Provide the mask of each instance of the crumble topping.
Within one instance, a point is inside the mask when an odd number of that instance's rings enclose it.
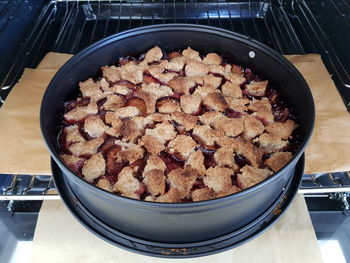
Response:
[[[214,199],[216,197],[215,193],[212,189],[208,188],[200,188],[202,189],[197,189],[192,192],[192,200],[195,201],[200,201]]]
[[[133,169],[130,167],[126,167],[121,170],[121,171],[118,176],[118,181],[114,184],[113,189],[113,191],[119,193],[123,196],[136,199],[140,199],[140,194],[142,191],[142,185],[140,181],[134,177],[133,173],[134,173]]]
[[[166,185],[165,183],[165,179],[166,179],[162,170],[158,169],[154,169],[146,172],[144,178],[143,182],[146,186],[149,192],[152,196],[160,195],[164,194]]]
[[[95,178],[96,179],[104,174],[106,166],[105,161],[101,153],[100,153],[92,155],[88,160],[87,160],[82,168],[82,173],[84,177],[84,179],[88,181],[89,182],[93,182]]]
[[[84,137],[80,134],[79,130],[79,126],[77,125],[73,125],[65,127],[64,131],[66,134],[66,143],[70,144],[78,142],[85,142],[85,141]]]
[[[202,98],[196,94],[188,95],[184,94],[186,95],[181,96],[180,101],[180,103],[182,111],[188,114],[193,114],[197,113],[200,109],[201,101],[202,103]]]
[[[117,95],[113,95],[115,94],[108,96],[107,99],[103,105],[104,109],[109,111],[113,111],[117,110],[125,105],[125,103],[124,99]]]
[[[242,168],[240,170],[241,174],[240,172],[237,176],[237,179],[239,187],[243,189],[246,189],[255,185],[263,181],[269,177],[271,174],[272,176],[272,171],[271,171],[267,169],[262,169],[246,165]]]
[[[83,97],[90,97],[92,100],[97,101],[102,98],[104,96],[99,84],[100,83],[95,83],[92,78],[89,78],[88,80],[79,83],[80,90],[82,94]]]
[[[104,133],[109,127],[106,125],[104,123],[100,117],[96,115],[94,115],[86,118],[84,124],[84,128],[85,132],[89,134],[90,137],[96,138],[101,137]]]
[[[196,171],[200,177],[204,176],[206,169],[204,163],[204,157],[202,153],[202,151],[198,150],[193,152],[189,155],[189,156],[185,164],[186,164],[186,167],[190,167],[196,170]]]
[[[268,86],[268,81],[266,80],[267,81],[263,81],[257,82],[253,81],[250,83],[246,85],[246,89],[250,95],[257,96],[264,96],[266,90],[267,84]]]
[[[185,128],[186,131],[191,130],[194,128],[198,121],[198,117],[193,115],[187,114],[183,112],[175,112],[171,114],[172,119],[176,122],[181,125]]]
[[[205,185],[213,190],[217,193],[224,191],[232,187],[232,183],[231,176],[234,173],[231,169],[223,167],[210,167],[210,168],[206,170],[205,177],[204,175],[203,181]]]
[[[265,160],[264,164],[270,168],[271,168],[272,171],[276,172],[286,165],[292,158],[292,153],[290,152],[276,152],[271,155],[271,157],[266,160]]]
[[[194,169],[188,168],[185,169],[179,168],[178,169],[172,170],[167,176],[168,181],[170,185],[170,187],[177,189],[180,195],[181,199],[186,197],[190,194],[190,190],[192,187],[197,178],[197,175]]]
[[[197,144],[192,138],[192,137],[184,135],[177,135],[177,137],[173,140],[169,142],[168,147],[168,152],[175,155],[180,157],[181,159],[186,160],[189,156],[194,150]]]
[[[83,119],[87,116],[91,114],[97,114],[98,112],[98,110],[96,102],[92,101],[86,106],[77,107],[66,113],[64,115],[65,120],[69,122],[72,121],[74,122],[79,121]]]
[[[225,58],[215,53],[208,53],[203,56],[189,47],[185,50],[166,53],[160,48],[155,46],[138,59],[129,56],[120,58],[118,65],[106,66],[101,67],[102,75],[96,79],[89,78],[78,83],[80,94],[76,100],[66,102],[63,117],[62,129],[59,136],[60,158],[73,172],[87,181],[111,193],[131,198],[157,202],[184,202],[208,200],[234,194],[261,182],[280,170],[291,160],[296,149],[295,135],[298,131],[295,117],[269,81],[257,76],[248,68],[226,62]]]

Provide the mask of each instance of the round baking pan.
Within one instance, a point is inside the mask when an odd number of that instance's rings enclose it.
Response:
[[[198,257],[218,253],[241,245],[259,236],[281,217],[290,205],[298,190],[301,182],[304,166],[304,155],[299,159],[292,177],[281,194],[265,212],[237,231],[233,231],[226,235],[211,240],[207,240],[203,242],[187,243],[182,244],[160,243],[144,240],[123,234],[107,225],[102,222],[91,213],[84,206],[74,194],[72,190],[64,180],[64,176],[62,176],[62,172],[56,163],[51,158],[51,165],[56,186],[65,204],[78,221],[91,232],[106,241],[121,248],[140,254],[151,256],[167,258],[185,258]]]
[[[304,151],[305,147],[311,136],[314,122],[314,106],[312,96],[307,84],[301,75],[291,63],[278,53],[266,46],[245,36],[217,28],[196,25],[182,24],[168,24],[143,27],[118,34],[107,38],[92,45],[73,57],[59,70],[50,83],[43,98],[40,115],[42,133],[50,151],[51,155],[62,171],[62,175],[74,194],[89,212],[104,223],[125,234],[156,242],[177,244],[182,243],[191,243],[214,239],[238,230],[265,212],[281,194],[287,183],[294,174],[294,168]],[[59,159],[57,138],[64,108],[63,102],[72,99],[77,95],[79,82],[97,74],[101,66],[114,64],[117,58],[128,55],[138,56],[157,45],[167,52],[186,48],[189,46],[203,54],[214,52],[230,57],[236,63],[250,68],[264,78],[269,79],[274,85],[287,99],[300,117],[298,121],[300,133],[300,146],[289,163],[270,178],[246,190],[229,196],[207,201],[174,204],[147,202],[119,196],[105,191],[90,184],[70,171]]]

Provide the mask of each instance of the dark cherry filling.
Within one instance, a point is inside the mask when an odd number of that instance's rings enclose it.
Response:
[[[199,178],[198,177],[193,185],[192,190],[194,190],[204,188],[206,187],[203,181],[203,179]]]
[[[216,162],[214,158],[215,150],[208,149],[201,146],[199,146],[198,149],[201,150],[204,157],[204,165],[206,168],[207,170],[209,167],[213,167],[216,166]]]
[[[166,173],[168,173],[175,169],[182,168],[184,167],[185,161],[179,159],[174,155],[172,155],[166,152],[161,152],[160,154],[160,158],[162,159],[165,164],[167,168],[166,169]]]
[[[227,117],[232,118],[240,118],[243,114],[240,112],[235,111],[232,109],[226,109],[225,113],[224,113]]]
[[[144,169],[147,163],[148,156],[146,156],[143,158],[138,160],[131,164],[130,163],[130,167],[132,167],[132,168],[137,166],[138,168],[137,172],[135,173],[135,177],[140,181],[144,180],[143,179],[143,175],[142,177]]]
[[[236,163],[239,167],[240,168],[244,167],[246,165],[251,165],[250,161],[244,156],[242,155],[236,154],[235,157],[235,161]]]

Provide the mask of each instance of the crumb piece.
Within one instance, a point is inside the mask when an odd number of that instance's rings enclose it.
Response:
[[[106,179],[102,178],[97,182],[96,186],[100,188],[109,192],[112,192],[113,188],[113,185]]]
[[[221,113],[214,111],[208,111],[210,112],[205,112],[203,115],[199,116],[199,118],[200,122],[206,125],[210,125],[209,126],[213,125],[214,121],[218,118],[222,117],[223,115]]]
[[[162,113],[166,113],[181,112],[181,110],[180,105],[178,101],[173,99],[164,99],[160,101],[156,104],[158,105],[157,107],[159,112]]]
[[[124,124],[121,118],[117,117],[113,112],[107,112],[105,116],[105,122],[112,125],[112,127],[108,128],[105,132],[110,135],[116,137],[120,136],[123,128]]]
[[[257,140],[260,144],[260,148],[262,148],[268,153],[272,153],[280,150],[284,148],[288,143],[288,141],[281,140],[281,138],[271,134],[264,133],[262,134],[261,134]]]
[[[121,150],[117,153],[117,161],[122,162],[129,162],[129,164],[133,163],[138,160],[142,158],[144,155],[144,149],[138,145],[137,145],[133,143],[126,143],[122,141],[116,139],[115,144],[121,146]]]
[[[149,115],[145,118],[150,122],[164,122],[168,121],[172,119],[170,115],[168,114],[156,113],[154,113]]]
[[[214,87],[215,89],[219,87],[221,85],[222,79],[221,77],[217,77],[210,74],[209,75],[205,75],[200,77],[202,83],[199,84],[201,85],[205,85]]]
[[[99,85],[104,92],[109,92],[110,90],[109,84],[105,78],[103,76],[99,82],[98,81]]]
[[[167,122],[163,122],[156,125],[154,129],[147,129],[146,131],[146,135],[150,135],[154,137],[159,140],[162,144],[164,144],[169,141],[175,138],[177,134],[177,133],[172,125]]]
[[[96,102],[92,101],[86,106],[78,107],[77,107],[70,111],[64,114],[64,116],[65,120],[70,121],[79,121],[83,119],[88,115],[93,114],[97,114],[98,112],[98,110]]]
[[[162,171],[163,173],[166,169],[166,166],[164,162],[158,155],[154,154],[153,154],[148,158],[147,163],[145,167],[143,172],[143,176],[145,176],[145,172],[146,173],[151,170],[157,169]]]
[[[271,124],[270,124],[266,127],[266,131],[269,132],[269,133],[279,137],[282,139],[288,139],[291,135],[295,127],[295,125],[294,121],[290,120],[287,120],[285,123],[281,122],[275,122]]]
[[[208,188],[200,188],[202,189],[197,189],[192,192],[191,194],[192,200],[196,202],[197,201],[201,201],[214,199],[216,197],[215,193],[212,189]]]
[[[197,87],[193,94],[194,95],[198,95],[203,98],[204,98],[210,94],[211,93],[219,93],[219,91],[217,89],[210,85],[203,85],[205,86],[201,86]]]
[[[101,153],[97,153],[97,154],[92,155],[85,163],[82,169],[82,173],[84,177],[85,180],[91,183],[97,178],[104,174],[106,166],[105,161],[102,154]]]
[[[164,73],[165,69],[165,67],[160,65],[151,65],[148,70],[151,75],[158,80],[163,83],[166,84],[172,79],[177,76],[178,76],[178,74],[173,72],[168,73]]]
[[[213,64],[214,65],[220,65],[222,61],[221,57],[216,53],[209,53],[204,57],[203,62],[204,63],[209,65]]]
[[[205,168],[204,161],[204,157],[201,151],[199,150],[192,152],[189,156],[185,164],[186,167],[190,167],[196,170],[198,174],[200,177],[204,176],[206,170]]]
[[[124,124],[122,127],[121,131],[122,139],[123,141],[132,142],[132,143],[136,142],[137,138],[142,135],[142,129],[140,129],[135,121],[131,119],[127,119],[122,123]],[[135,116],[134,118],[136,118]]]
[[[106,125],[104,123],[101,118],[97,115],[93,115],[86,118],[84,124],[84,131],[89,134],[90,137],[96,138],[101,137],[104,133],[109,127]]]
[[[157,169],[152,169],[154,170],[149,170],[149,171],[145,173],[143,182],[146,186],[149,193],[153,196],[160,195],[164,194],[165,190],[165,185],[166,187],[165,180],[164,171]]]
[[[198,121],[198,117],[193,115],[187,114],[183,112],[173,112],[171,115],[172,119],[176,122],[181,125],[188,131],[194,128]]]
[[[188,114],[192,114],[197,113],[200,109],[202,98],[199,96],[195,94],[191,94],[193,95],[184,95],[180,97],[180,104],[183,111],[184,112]]]
[[[114,111],[124,106],[125,104],[125,103],[124,99],[117,95],[113,95],[115,94],[108,96],[107,99],[103,105],[104,109],[107,110]]]
[[[80,91],[81,91],[83,97],[90,97],[93,101],[97,101],[104,97],[103,94],[102,89],[101,91],[99,83],[95,83],[92,78],[90,78],[83,82],[79,82]]]
[[[113,66],[105,66],[101,67],[103,77],[109,81],[112,82],[116,82],[120,80],[120,77],[119,68],[115,67],[117,66],[111,65]]]
[[[269,124],[274,122],[274,117],[272,111],[271,104],[270,104],[268,99],[266,98],[262,98],[261,100],[257,100],[253,99],[253,100],[248,107],[248,109],[254,111],[253,115],[262,120],[265,125]]]
[[[147,110],[147,114],[151,114],[155,112],[155,108],[157,97],[149,93],[142,90],[138,90],[137,92],[137,96],[144,101]]]
[[[185,67],[185,73],[187,77],[192,77],[201,76],[205,75],[209,73],[209,67],[205,64],[201,62],[194,60],[190,60]]]
[[[104,139],[102,138],[97,138],[90,141],[76,143],[72,145],[68,148],[70,152],[76,156],[96,154],[97,150],[99,147],[104,141]]]
[[[150,63],[156,61],[160,61],[163,56],[163,53],[161,49],[157,46],[154,47],[146,52],[144,60],[145,62]]]
[[[242,67],[238,65],[232,64],[231,67],[231,72],[239,75],[243,75],[244,74],[244,70],[243,67]]]
[[[126,167],[121,170],[121,171],[118,176],[118,181],[114,184],[113,191],[120,193],[123,196],[135,199],[140,199],[140,195],[139,193],[142,186],[138,179],[136,179],[133,175],[133,171],[131,167]]]
[[[170,188],[174,188],[178,190],[180,194],[181,199],[182,199],[189,196],[190,190],[192,187],[197,178],[197,174],[196,171],[190,168],[182,169],[183,168],[180,168],[173,170],[167,175],[168,181],[170,185]]]
[[[171,203],[177,203],[181,201],[181,197],[179,191],[177,189],[173,188],[169,188],[168,192],[163,195],[162,195],[155,199],[156,202]]]
[[[263,153],[263,151],[248,141],[243,142],[239,140],[236,140],[234,145],[233,146],[236,153],[242,155],[250,162],[252,166],[257,167],[259,167]]]
[[[244,121],[244,127],[243,136],[245,140],[249,140],[254,138],[259,135],[263,133],[265,129],[264,125],[258,119],[253,116],[249,115],[247,115],[242,118]]]
[[[218,198],[230,195],[241,191],[241,189],[235,185],[232,186],[232,187],[224,191],[217,193],[216,198]]]
[[[175,92],[179,93],[183,93],[188,94],[190,89],[194,87],[196,84],[192,79],[185,77],[175,77],[168,82],[168,86]]]
[[[246,166],[240,169],[241,173],[237,175],[237,182],[239,187],[243,189],[246,189],[255,185],[263,181],[269,177],[272,173],[273,172],[268,169],[262,169],[246,165]]]
[[[214,146],[217,141],[218,141],[220,137],[224,136],[223,132],[218,130],[214,130],[209,127],[211,126],[205,125],[196,125],[193,131],[193,135],[197,136],[200,140],[202,140],[205,145],[210,146]]]
[[[182,70],[184,66],[187,59],[186,57],[180,56],[182,57],[177,57],[172,59],[166,63],[163,64],[166,69],[169,70],[173,71],[177,71],[177,72]]]
[[[275,152],[277,153],[273,153],[269,159],[265,160],[264,164],[269,167],[275,172],[279,171],[282,167],[283,167],[291,160],[293,156],[291,152]]]
[[[266,89],[266,88],[268,84],[268,80],[263,81],[257,82],[253,81],[246,85],[246,89],[250,95],[257,96],[264,96]]]
[[[204,184],[218,193],[226,190],[232,187],[232,183],[231,176],[234,173],[231,169],[223,167],[209,167],[211,168],[207,169],[205,175],[203,179]]]
[[[246,106],[249,104],[250,100],[248,99],[240,99],[229,97],[225,97],[226,102],[228,103],[229,107],[235,111],[239,112],[243,112],[247,111],[248,107]]]
[[[228,105],[224,98],[221,94],[217,92],[212,92],[214,93],[209,93],[203,100],[203,104],[212,109],[216,111],[221,111],[221,112],[228,108]]]
[[[182,55],[188,58],[199,61],[203,61],[202,60],[200,57],[199,52],[198,52],[194,50],[189,47],[188,48],[182,51]]]
[[[79,126],[77,125],[72,125],[64,128],[64,132],[66,133],[66,143],[70,144],[72,143],[81,142],[85,142],[85,141],[84,137],[80,134],[79,130]]]
[[[132,93],[132,90],[125,86],[118,84],[114,85],[109,89],[112,92],[120,94],[125,96]]]
[[[169,153],[174,154],[180,157],[181,159],[186,160],[189,156],[194,150],[197,144],[191,137],[192,136],[181,135],[177,135],[177,137],[169,142],[168,146],[169,150],[168,148]]]
[[[223,167],[227,167],[232,169],[235,170],[237,169],[234,158],[234,153],[233,149],[229,148],[220,148],[215,152],[214,157],[214,158],[218,166]]]
[[[60,154],[60,158],[72,171],[77,172],[79,172],[80,168],[82,167],[84,163],[84,159],[82,158],[77,157],[73,155],[62,154],[61,156]]]
[[[222,130],[225,134],[227,136],[231,137],[235,137],[239,135],[243,132],[244,128],[244,122],[242,119],[236,118],[229,118],[225,116],[220,116],[213,121],[213,126],[215,129]]]
[[[157,154],[164,150],[165,148],[164,144],[159,140],[155,137],[150,135],[145,134],[141,139],[141,145],[145,147],[148,152],[153,154]]]
[[[235,98],[242,98],[242,91],[239,85],[234,83],[232,83],[228,81],[226,81],[222,86],[222,94],[225,96]]]
[[[238,85],[242,84],[247,80],[240,74],[232,73],[229,73],[225,74],[226,79],[227,79],[232,83]]]
[[[173,93],[172,89],[167,86],[163,85],[160,85],[156,83],[150,83],[152,84],[144,85],[143,83],[142,87],[142,91],[146,92],[150,94],[156,98],[154,99],[156,99],[173,95]]]
[[[140,115],[140,111],[137,107],[131,106],[127,106],[118,109],[114,111],[114,115],[119,118],[123,119],[124,118],[131,118]]]
[[[226,77],[226,75],[230,74],[231,72],[231,66],[227,64],[228,65],[223,66],[219,65],[215,65],[211,64],[213,65],[209,65],[209,72],[213,74],[218,74],[223,76]]]
[[[145,69],[145,67],[144,66],[140,64],[138,65],[136,64],[132,61],[129,62],[119,67],[120,78],[123,80],[125,80],[135,84],[141,83],[143,80],[143,73]]]

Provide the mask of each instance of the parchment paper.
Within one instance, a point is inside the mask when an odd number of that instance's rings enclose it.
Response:
[[[0,174],[51,174],[48,152],[40,134],[39,121],[39,108],[43,94],[50,80],[58,69],[72,56],[70,54],[51,53],[47,54],[37,69],[26,69],[18,84],[16,84],[0,111]],[[311,173],[345,171],[350,170],[350,163],[347,158],[350,154],[350,117],[319,55],[315,54],[307,55],[293,55],[287,57],[298,69],[303,74],[311,89],[316,105],[316,121],[314,134],[306,152],[306,164],[305,173]]]
[[[171,263],[175,262],[188,263],[231,263],[237,263],[241,262],[254,263],[258,262],[279,263],[294,263],[298,262],[309,263],[317,263],[322,262],[320,252],[312,225],[303,196],[299,193],[289,208],[279,221],[259,237],[237,248],[218,254],[201,258],[176,260],[172,259],[161,259],[139,255],[116,247],[100,239],[91,233],[81,225],[71,214],[61,201],[45,201],[40,212],[35,232],[31,260],[32,263],[64,263],[69,262],[80,263],[92,263],[99,262],[108,263],[112,262],[129,263],[162,263],[166,262]]]

